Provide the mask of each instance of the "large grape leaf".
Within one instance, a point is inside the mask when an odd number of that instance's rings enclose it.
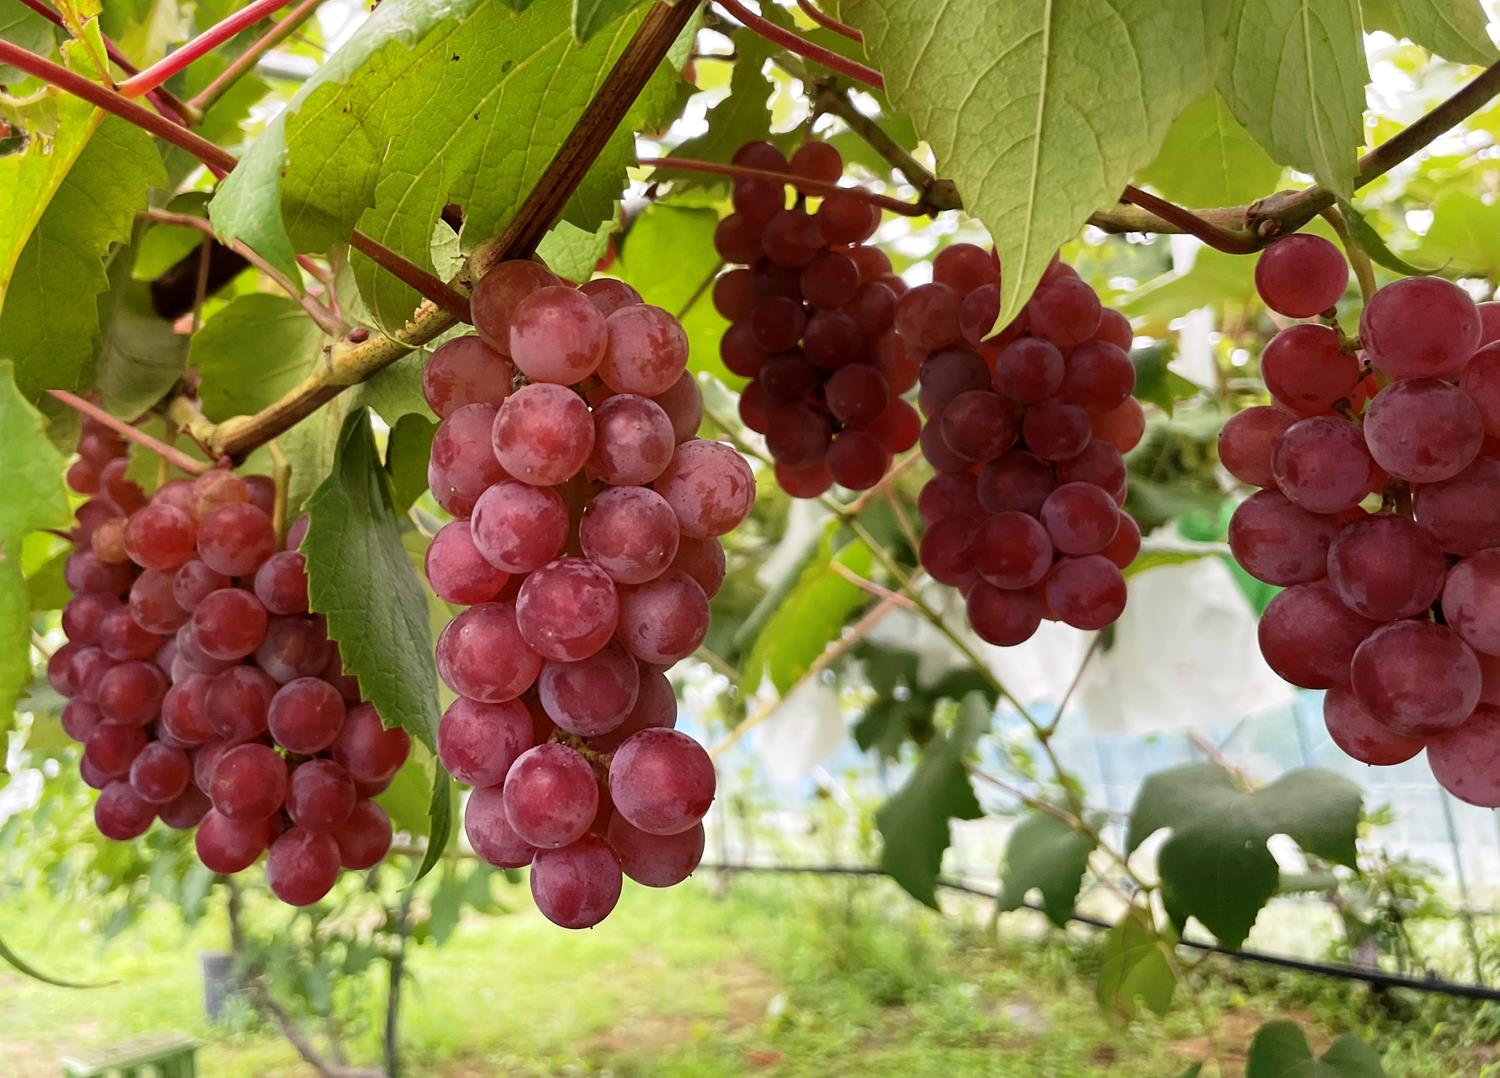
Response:
[[[728,162],[743,144],[756,140],[769,140],[785,146],[792,140],[788,134],[772,136],[770,105],[772,86],[762,69],[776,48],[761,37],[740,33],[735,40],[735,58],[726,97],[709,109],[705,117],[707,128],[703,133],[686,140],[673,149],[673,155],[687,159]],[[677,189],[698,186],[718,187],[727,185],[727,178],[705,173],[673,173],[672,178]]]
[[[1245,1078],[1386,1078],[1378,1052],[1351,1034],[1340,1035],[1321,1057],[1315,1057],[1301,1029],[1291,1020],[1275,1020],[1265,1024],[1257,1031],[1248,1055]]]
[[[978,819],[984,815],[970,784],[964,760],[990,721],[992,706],[985,696],[976,692],[962,701],[954,731],[929,741],[909,779],[876,813],[876,823],[883,839],[880,867],[913,897],[937,910],[936,885],[944,852],[951,842],[950,821]]]
[[[144,229],[136,228],[137,243],[119,251],[111,261],[108,272],[108,287],[98,300],[99,331],[95,346],[93,382],[99,389],[103,406],[112,413],[133,419],[161,400],[182,374],[189,343],[188,335],[176,333],[171,322],[160,317],[152,304],[148,282],[138,278],[133,269]]]
[[[214,421],[258,411],[292,388],[310,372],[317,359],[323,337],[320,329],[296,301],[283,295],[252,293],[235,297],[206,320],[192,341],[188,362],[203,375],[200,396],[205,414]]]
[[[1250,202],[1273,192],[1282,169],[1234,118],[1220,95],[1213,91],[1188,107],[1172,124],[1156,158],[1141,174],[1143,178],[1166,198],[1194,207],[1218,207]]]
[[[1487,17],[1478,0],[1361,0],[1366,30],[1383,30],[1397,37],[1408,39],[1436,54],[1452,61],[1483,66],[1495,62],[1497,51],[1487,32]]]
[[[415,3],[383,5],[304,87],[252,147],[210,206],[219,231],[242,239],[285,268],[294,249],[324,249],[358,228],[423,267],[431,265],[429,249],[434,224],[449,201],[463,205],[465,250],[495,234],[535,184],[645,15],[635,10],[581,45],[573,43],[568,0],[540,0],[519,12],[500,0],[419,0]],[[633,129],[654,127],[664,119],[682,81],[666,63],[649,83],[570,203],[568,218],[588,230],[611,214],[634,150]],[[356,255],[355,271],[365,303],[381,325],[401,325],[419,298],[412,290]]]
[[[602,30],[618,17],[644,4],[649,0],[572,0],[572,29],[575,40],[581,43],[586,41]]]
[[[1351,868],[1356,864],[1355,835],[1361,808],[1361,791],[1350,781],[1333,773],[1309,768],[1289,772],[1265,787],[1248,791],[1238,788],[1229,773],[1216,764],[1191,764],[1151,774],[1142,785],[1131,812],[1126,849],[1133,853],[1149,836],[1164,828],[1173,832],[1160,848],[1157,859],[1166,907],[1181,927],[1189,916],[1195,917],[1227,947],[1237,947],[1245,940],[1261,909],[1279,887],[1279,868],[1266,843],[1273,834],[1286,834],[1308,853]]]
[[[1042,894],[1043,910],[1055,926],[1065,928],[1070,920],[1094,844],[1092,838],[1080,832],[1058,817],[1042,811],[1032,811],[1011,831],[1005,850],[1002,871],[1003,888],[996,907],[1004,912],[1024,906],[1027,894],[1034,888]]]
[[[1347,198],[1351,193],[1369,73],[1365,57],[1358,0],[1233,0],[1216,86],[1239,121],[1276,161],[1313,175],[1324,186]]]
[[[1143,1005],[1159,1015],[1165,1015],[1175,994],[1176,980],[1172,972],[1170,948],[1170,926],[1164,930],[1168,938],[1151,922],[1150,914],[1132,905],[1106,935],[1096,987],[1096,997],[1099,1003],[1128,1019],[1136,1016]]]
[[[968,211],[988,227],[1004,268],[999,322],[1008,322],[1030,295],[1059,244],[1073,236],[1092,212],[1113,203],[1133,176],[1155,156],[1175,115],[1203,94],[1209,78],[1207,33],[1202,0],[1021,0],[1000,4],[979,0],[954,0],[937,6],[899,0],[862,0],[844,13],[864,31],[868,56],[885,75],[891,104],[912,118],[918,133],[932,146],[942,174],[956,181]]]

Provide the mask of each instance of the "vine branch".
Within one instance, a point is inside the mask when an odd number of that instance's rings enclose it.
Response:
[[[209,465],[193,458],[116,417],[94,404],[68,391],[56,389],[46,390],[52,397],[116,432],[122,437],[148,449],[185,473],[195,476],[209,470]]]
[[[641,158],[638,164],[658,168],[702,172],[741,178],[768,180],[793,186],[802,192],[816,195],[847,194],[903,216],[922,216],[930,211],[923,204],[914,204],[866,190],[860,186],[845,187],[837,183],[813,179],[794,174],[739,165],[702,161],[673,157]]]
[[[735,20],[754,33],[779,46],[880,91],[885,91],[884,77],[878,70],[821,46],[754,13],[737,0],[715,0]]]
[[[162,59],[128,78],[119,85],[120,92],[128,97],[139,96],[159,86],[203,56],[222,45],[241,30],[268,16],[287,4],[290,0],[254,0],[248,4],[207,29]]]
[[[846,37],[858,43],[863,43],[864,39],[863,33],[857,29],[825,13],[811,0],[797,0],[797,7],[813,21],[822,27]]]
[[[199,117],[232,85],[259,62],[260,58],[300,27],[314,12],[323,0],[304,0],[301,4],[269,29],[234,60],[202,90],[186,103],[186,107]]]

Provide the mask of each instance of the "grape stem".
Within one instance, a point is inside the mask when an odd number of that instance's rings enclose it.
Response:
[[[1244,254],[1256,252],[1262,245],[1250,236],[1222,228],[1191,211],[1134,186],[1126,185],[1120,201],[1151,211],[1164,220],[1176,226],[1181,231],[1195,236],[1214,249],[1233,254]]]
[[[822,27],[862,44],[865,37],[861,31],[825,13],[809,0],[797,0],[797,6],[806,16]]]
[[[256,65],[262,56],[295,31],[312,15],[322,0],[304,0],[301,4],[276,23],[232,61],[229,66],[185,104],[199,117],[229,88]]]
[[[156,88],[203,56],[222,45],[245,28],[259,21],[287,4],[290,0],[253,0],[249,4],[210,27],[156,63],[128,78],[119,85],[120,92],[128,97],[136,97]]]
[[[272,518],[279,549],[285,539],[287,528],[289,490],[292,472],[292,464],[274,438],[268,442],[266,447],[273,463],[273,479],[274,493]]]
[[[735,20],[770,42],[880,91],[885,91],[885,82],[881,73],[872,67],[850,59],[785,29],[754,13],[737,0],[715,0]]]
[[[129,423],[114,416],[98,406],[68,391],[57,389],[46,390],[52,397],[114,431],[122,437],[152,451],[163,459],[188,475],[196,476],[210,470],[211,465],[195,460],[179,450],[138,429]]]
[[[701,161],[672,157],[640,158],[639,165],[668,169],[703,172],[739,178],[773,181],[792,186],[803,193],[819,195],[843,194],[857,198],[898,214],[911,217],[922,216],[929,212],[927,207],[871,192],[859,186],[842,186],[836,183],[817,180],[793,174],[738,165]]]
[[[1369,255],[1353,238],[1343,215],[1337,207],[1332,205],[1321,209],[1320,214],[1330,225],[1338,237],[1356,277],[1360,290],[1363,303],[1367,305],[1378,287]]]

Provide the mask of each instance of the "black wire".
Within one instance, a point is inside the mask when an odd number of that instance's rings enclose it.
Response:
[[[1319,963],[1256,951],[1225,948],[1213,943],[1185,937],[1178,940],[1178,945],[1199,951],[1217,953],[1236,961],[1245,961],[1329,977],[1362,982],[1384,988],[1404,988],[1458,998],[1500,1002],[1500,990],[1481,985],[1450,982],[1432,975],[1422,978],[1344,965]],[[803,875],[829,875],[890,878],[886,872],[874,867],[828,865],[814,866],[718,864],[700,864],[699,869],[711,871]],[[999,898],[998,893],[954,880],[939,878],[936,885],[945,889],[993,901]],[[1108,930],[1114,927],[1111,923],[1074,912],[1069,920],[1098,930]],[[1045,912],[1040,905],[1026,901],[1025,908],[1037,912]]]

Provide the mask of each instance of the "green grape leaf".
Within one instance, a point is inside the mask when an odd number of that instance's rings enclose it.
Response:
[[[1353,1035],[1347,1034],[1338,1037],[1320,1059],[1315,1057],[1302,1031],[1294,1021],[1276,1020],[1264,1024],[1257,1032],[1250,1047],[1244,1078],[1386,1078],[1379,1053]]]
[[[979,737],[989,726],[992,707],[982,694],[973,694],[962,701],[954,730],[927,743],[919,761],[906,783],[886,800],[876,814],[876,824],[883,838],[880,868],[916,899],[935,909],[940,909],[935,892],[944,852],[951,843],[950,819],[973,820],[984,815],[970,784],[964,760]]]
[[[1140,1003],[1159,1015],[1166,1015],[1177,986],[1170,960],[1170,938],[1164,939],[1151,922],[1148,914],[1132,906],[1111,929],[1105,939],[1095,995],[1101,1005],[1128,1019],[1138,1015]]]
[[[741,669],[741,691],[753,695],[768,678],[779,693],[786,694],[829,644],[840,636],[848,616],[868,603],[871,596],[833,569],[834,563],[861,577],[868,577],[875,559],[870,547],[857,538],[836,551],[833,546],[838,524],[833,520],[816,553],[770,618],[762,626]]]
[[[1168,365],[1174,356],[1174,348],[1168,343],[1164,342],[1135,350],[1131,356],[1136,372],[1136,382],[1133,392],[1135,397],[1144,402],[1155,404],[1171,416],[1178,402],[1190,399],[1199,393],[1198,387],[1185,377],[1170,370]]]
[[[323,333],[296,301],[280,294],[250,293],[233,298],[206,320],[192,339],[188,362],[203,375],[200,396],[205,414],[216,421],[258,411],[298,384],[318,361]]]
[[[1141,786],[1130,816],[1127,849],[1132,852],[1158,830],[1171,829],[1157,856],[1165,904],[1180,924],[1193,915],[1227,947],[1237,947],[1245,940],[1261,909],[1279,887],[1279,867],[1266,845],[1271,835],[1286,834],[1308,853],[1338,864],[1355,867],[1355,835],[1361,808],[1361,792],[1351,781],[1326,771],[1305,768],[1289,772],[1267,786],[1247,792],[1238,788],[1229,773],[1216,764],[1191,764],[1151,774]]]
[[[1116,306],[1133,321],[1141,320],[1137,330],[1159,338],[1167,337],[1169,323],[1189,312],[1204,307],[1222,308],[1226,306],[1248,307],[1258,302],[1253,280],[1254,261],[1243,256],[1231,255],[1205,247],[1196,252],[1192,266],[1184,272],[1159,276],[1126,294]]]
[[[1164,197],[1191,207],[1216,207],[1247,203],[1274,191],[1282,169],[1237,122],[1219,93],[1211,92],[1189,106],[1174,120],[1154,161],[1141,173],[1141,177]]]
[[[1373,262],[1402,275],[1419,276],[1434,272],[1416,267],[1393,253],[1378,232],[1352,204],[1340,199],[1338,205],[1344,218],[1351,237]]]
[[[1210,33],[1205,29],[1203,0],[1018,0],[1006,4],[959,0],[936,6],[896,0],[864,0],[845,12],[864,32],[866,52],[886,77],[889,99],[895,110],[910,116],[918,133],[931,145],[942,174],[956,182],[968,212],[986,224],[1005,268],[998,325],[1009,322],[1030,296],[1053,254],[1100,207],[1113,204],[1132,177],[1155,157],[1174,117],[1207,89]]]
[[[1486,202],[1463,190],[1449,190],[1441,193],[1432,205],[1433,219],[1415,254],[1428,263],[1456,267],[1466,274],[1484,276],[1500,274],[1500,206]]]
[[[1028,893],[1034,888],[1041,892],[1045,914],[1058,928],[1065,928],[1071,918],[1094,841],[1054,815],[1033,810],[1011,832],[1005,849],[1002,871],[1003,889],[996,906],[1003,912],[1023,908]]]
[[[8,4],[0,12],[0,39],[39,54],[50,55],[55,47],[59,30],[55,29],[52,23],[22,4]],[[0,85],[18,83],[27,77],[17,69],[0,63]],[[0,232],[6,226],[0,223]],[[5,188],[0,182],[0,191]]]
[[[402,416],[391,429],[388,439],[385,468],[391,481],[394,510],[403,515],[427,489],[427,468],[430,451],[437,424],[425,416],[413,412]]]
[[[1352,192],[1369,73],[1363,45],[1359,0],[1233,0],[1217,78],[1217,87],[1237,119],[1276,161],[1310,174],[1335,194],[1348,197]]]
[[[725,382],[735,384],[741,381],[729,373],[720,359],[718,343],[729,323],[712,307],[712,282],[722,264],[713,247],[712,237],[719,215],[709,208],[672,206],[653,203],[633,220],[621,244],[613,274],[636,288],[646,302],[660,307],[677,316],[689,338],[689,369],[696,373],[708,373]]]
[[[774,88],[763,71],[766,60],[777,50],[773,44],[756,35],[740,34],[735,37],[735,58],[726,97],[709,109],[706,115],[707,130],[683,142],[672,151],[675,157],[728,163],[737,150],[747,142],[765,140],[787,148],[792,140],[789,134],[772,135],[769,102]],[[671,172],[674,189],[698,187],[720,188],[728,185],[728,178],[708,173],[687,173]]]
[[[190,337],[175,332],[171,322],[160,317],[153,306],[148,283],[134,276],[138,244],[119,251],[109,264],[107,289],[98,299],[99,332],[95,346],[93,383],[100,389],[102,405],[110,412],[133,420],[162,399],[182,375]],[[138,242],[143,230],[136,230]]]
[[[73,597],[63,574],[69,552],[64,551],[51,558],[26,577],[30,610],[34,613],[61,609]]]
[[[537,249],[537,255],[553,272],[568,281],[577,282],[587,281],[592,275],[595,267],[607,251],[610,239],[617,225],[613,217],[602,222],[596,230],[588,231],[566,221],[560,221],[544,236]]]
[[[77,151],[76,159],[56,183],[54,192],[26,239],[5,284],[0,316],[0,354],[16,363],[16,381],[27,396],[33,398],[46,388],[76,389],[93,353],[93,338],[99,327],[98,297],[109,285],[104,262],[112,245],[129,240],[136,210],[145,207],[148,188],[166,181],[161,161],[150,135],[122,120],[109,116]],[[21,202],[25,215],[35,208]]]
[[[572,30],[575,42],[584,43],[616,19],[630,11],[645,4],[648,0],[572,0]]]
[[[1435,54],[1454,62],[1485,66],[1497,59],[1497,51],[1487,32],[1487,16],[1478,0],[1361,0],[1365,30],[1383,30],[1396,37],[1408,39]]]

